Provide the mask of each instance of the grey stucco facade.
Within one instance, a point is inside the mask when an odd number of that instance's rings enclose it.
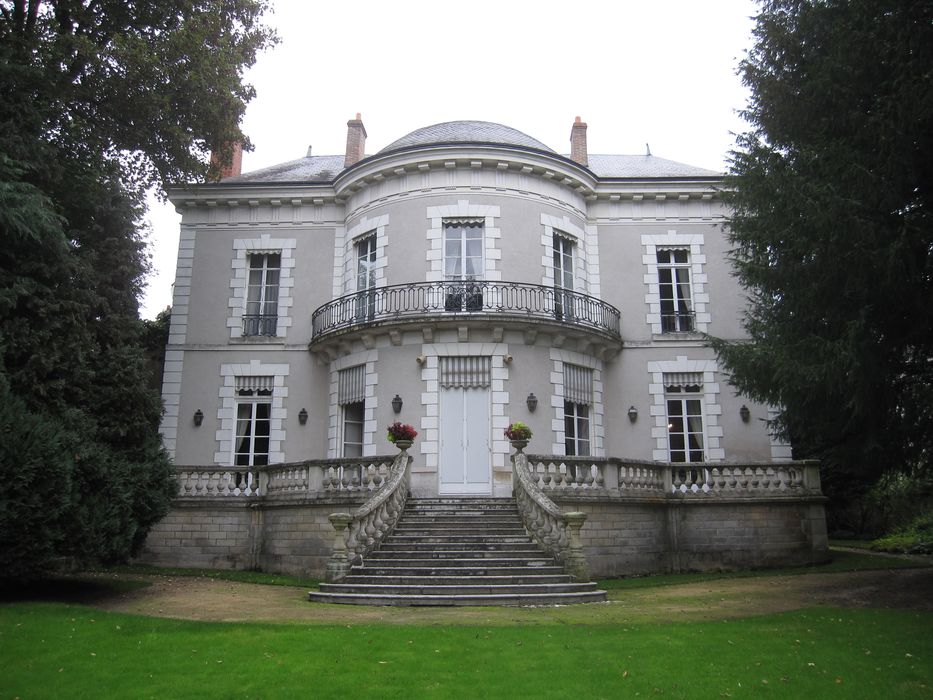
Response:
[[[375,154],[364,156],[365,128],[352,119],[346,156],[308,156],[280,166],[173,189],[169,196],[182,216],[178,268],[164,378],[163,440],[178,466],[231,468],[387,454],[386,427],[397,419],[419,430],[412,454],[411,489],[414,496],[511,495],[510,447],[502,431],[513,421],[525,421],[534,431],[529,453],[621,458],[676,465],[701,488],[713,465],[788,462],[791,449],[768,434],[769,408],[736,395],[703,337],[742,338],[743,293],[729,271],[721,174],[651,156],[588,155],[584,124],[574,123],[573,153],[566,157],[512,128],[481,122],[457,122],[418,129]],[[643,553],[613,553],[620,539],[597,523],[632,520],[617,503],[587,502],[594,520],[585,539],[599,559],[598,572],[623,573],[628,560],[638,573],[678,566],[669,542],[685,542],[700,530],[689,524],[673,535],[671,515],[645,504]],[[149,558],[166,562],[187,541],[185,561],[209,561],[183,533],[200,517],[196,501],[187,500],[150,537]],[[224,506],[239,547],[234,567],[265,562],[247,534],[258,526],[240,506]],[[274,565],[292,571],[323,562],[327,507],[304,514],[316,534],[308,562]],[[271,522],[288,530],[287,510],[267,515],[263,542],[269,557]],[[811,503],[788,517],[815,523]],[[799,552],[808,560],[814,541],[806,536]],[[736,525],[733,540],[746,542]]]

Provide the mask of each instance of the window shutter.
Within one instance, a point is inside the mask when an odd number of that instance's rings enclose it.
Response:
[[[445,388],[484,388],[489,386],[491,381],[491,358],[478,356],[440,357],[440,387]]]
[[[567,363],[564,363],[563,367],[564,371],[564,396],[565,400],[578,404],[587,405],[592,405],[593,401],[593,373],[592,369],[587,368]]]
[[[365,401],[365,365],[359,365],[339,371],[338,378],[338,404],[344,405],[361,402]]]
[[[672,373],[664,373],[663,378],[663,383],[665,387],[671,387],[698,386],[702,386],[703,382],[703,372],[674,372]]]
[[[235,387],[236,391],[272,391],[274,386],[274,376],[237,376],[235,379]]]

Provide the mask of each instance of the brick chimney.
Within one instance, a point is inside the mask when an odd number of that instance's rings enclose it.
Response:
[[[571,132],[571,159],[579,163],[584,166],[588,166],[587,141],[586,133],[587,129],[587,124],[581,121],[581,116],[576,116]]]
[[[234,142],[223,147],[216,153],[212,152],[210,162],[210,170],[213,175],[214,182],[230,177],[241,174],[243,145],[241,142]]]
[[[361,114],[357,113],[355,119],[352,119],[347,122],[348,129],[347,136],[345,160],[345,167],[348,167],[363,159],[365,154],[365,142],[367,134],[364,126],[361,120]]]

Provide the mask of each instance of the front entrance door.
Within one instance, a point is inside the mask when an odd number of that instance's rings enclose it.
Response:
[[[451,387],[440,389],[440,473],[439,494],[491,494],[490,395],[488,387],[478,388]]]

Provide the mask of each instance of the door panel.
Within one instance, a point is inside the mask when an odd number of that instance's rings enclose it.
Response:
[[[441,440],[439,492],[443,494],[491,494],[490,446],[490,397],[488,389],[470,388],[441,389],[440,397]]]

